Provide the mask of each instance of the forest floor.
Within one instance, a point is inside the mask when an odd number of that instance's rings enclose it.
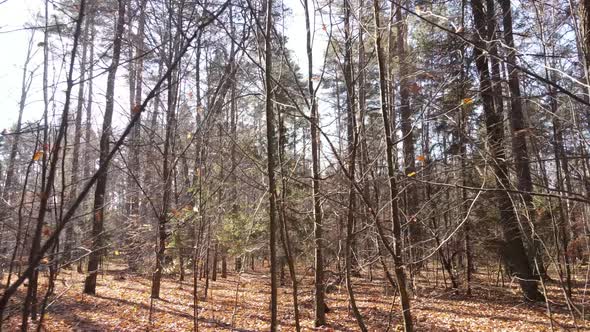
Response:
[[[73,271],[65,270],[60,273],[56,285],[55,297],[50,298],[48,312],[41,329],[45,331],[189,331],[193,329],[192,275],[183,283],[170,277],[163,280],[160,300],[150,301],[150,278],[132,275],[119,268],[108,267],[109,271],[99,277],[96,297],[82,294],[84,276]],[[497,286],[482,274],[477,274],[472,296],[457,294],[452,290],[444,288],[441,273],[436,277],[425,278],[418,283],[425,286],[417,289],[412,300],[412,313],[417,331],[551,331],[551,321],[555,330],[590,330],[590,316],[583,320],[579,318],[574,322],[564,301],[561,289],[554,283],[546,284],[551,306],[551,320],[544,304],[523,303],[515,285]],[[211,281],[208,296],[199,300],[199,331],[267,331],[269,326],[269,279],[267,273],[260,271],[239,274],[231,273],[227,278]],[[356,299],[361,312],[370,331],[401,331],[398,298],[386,294],[384,281],[380,279],[372,280],[359,278],[354,280]],[[320,331],[358,331],[357,323],[349,309],[345,287],[341,287],[327,295],[327,304],[331,311],[327,315],[328,326],[314,330]],[[306,276],[301,283],[299,295],[302,329],[307,332],[313,330],[313,303],[312,276]],[[279,289],[279,318],[282,330],[287,331],[295,330],[292,303],[291,287],[287,285]],[[11,308],[3,324],[6,331],[18,330],[20,323],[20,306],[23,295],[23,290],[11,300]],[[575,291],[574,302],[582,303],[585,288],[581,284]],[[588,312],[589,307],[579,307],[580,312]],[[205,284],[203,279],[199,283],[199,290]],[[150,322],[150,305],[154,309]]]

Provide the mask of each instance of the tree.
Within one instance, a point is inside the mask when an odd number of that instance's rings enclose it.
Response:
[[[406,286],[406,278],[404,270],[402,254],[401,223],[399,217],[398,194],[393,156],[393,138],[387,103],[388,99],[387,90],[385,61],[381,41],[380,8],[379,0],[374,0],[374,27],[375,49],[377,53],[377,57],[379,72],[380,104],[386,147],[387,174],[389,178],[389,197],[391,204],[390,211],[392,223],[394,240],[393,249],[385,237],[378,220],[377,219],[376,223],[380,238],[391,255],[394,261],[394,269],[396,278],[396,282],[399,290],[404,328],[406,332],[413,331],[413,326],[410,308],[410,304]]]
[[[505,191],[497,191],[496,198],[500,215],[500,223],[505,241],[500,249],[500,254],[511,274],[517,277],[521,288],[526,298],[534,301],[543,299],[543,295],[539,292],[537,284],[534,278],[524,246],[518,225],[517,219],[509,192]],[[480,88],[484,112],[490,156],[495,177],[497,187],[507,189],[511,187],[504,149],[504,131],[502,125],[501,115],[496,111],[494,97],[492,93],[488,62],[483,52],[486,48],[481,40],[475,47],[476,66],[480,76]],[[480,0],[476,0],[471,3],[475,27],[480,36],[489,37],[483,6]]]
[[[264,35],[265,49],[265,62],[264,71],[265,93],[266,136],[267,138],[267,163],[268,181],[269,203],[269,241],[270,263],[271,292],[270,305],[271,314],[270,329],[273,332],[277,330],[277,275],[276,252],[276,231],[277,209],[277,194],[275,174],[276,168],[276,154],[277,148],[276,141],[275,116],[272,101],[273,90],[272,79],[272,57],[271,38],[273,27],[272,16],[273,4],[273,0],[267,0],[266,9],[266,18]]]
[[[125,5],[124,0],[118,0],[118,8],[115,31],[113,41],[112,61],[108,71],[106,92],[105,97],[106,102],[100,142],[100,150],[99,165],[106,164],[106,160],[110,150],[110,144],[112,129],[112,120],[114,108],[114,97],[115,83],[121,52],[122,37],[124,32],[125,12]],[[84,293],[94,295],[96,292],[96,284],[99,265],[101,258],[104,254],[104,243],[103,239],[104,223],[106,213],[105,204],[105,198],[107,186],[108,174],[108,168],[106,167],[98,177],[96,185],[93,208],[93,225],[92,229],[93,241],[92,252],[89,257],[88,266],[88,275],[85,280]]]

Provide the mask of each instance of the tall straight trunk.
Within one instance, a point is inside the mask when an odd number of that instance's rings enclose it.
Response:
[[[562,194],[564,190],[563,176],[569,174],[569,169],[563,148],[563,139],[562,126],[559,114],[558,95],[551,85],[547,84],[547,91],[550,100],[549,102],[550,112],[555,115],[552,120],[553,132],[553,152],[554,152],[558,192]],[[557,240],[556,245],[558,256],[558,262],[563,263],[564,267],[558,266],[558,272],[562,281],[562,275],[565,269],[566,277],[566,292],[571,296],[571,271],[569,257],[567,254],[569,239],[567,228],[567,222],[569,219],[566,204],[563,199],[559,198],[558,203],[558,208],[560,220],[558,225],[554,224],[554,235]],[[555,77],[551,73],[548,68],[556,66],[549,61],[549,56],[547,48],[548,44],[545,38],[545,27],[542,20],[545,8],[535,5],[535,9],[541,37],[543,59],[545,68],[545,78],[549,81],[555,81]],[[555,55],[553,51],[551,55]],[[546,184],[548,188],[548,180]],[[569,187],[566,191],[570,191]]]
[[[160,288],[164,256],[166,248],[166,241],[168,237],[168,231],[165,229],[168,221],[168,213],[171,196],[171,187],[174,168],[174,164],[171,158],[173,158],[174,144],[173,140],[174,136],[176,116],[175,117],[178,88],[178,71],[173,71],[173,74],[168,77],[166,126],[162,162],[162,173],[161,182],[163,186],[162,191],[162,200],[161,207],[158,218],[158,233],[156,255],[156,263],[152,278],[151,294],[150,297],[156,299],[160,298]],[[178,47],[178,36],[169,41],[167,65],[170,68]]]
[[[586,100],[590,100],[590,0],[580,0],[579,4],[581,16],[581,36],[582,41],[580,47],[582,51],[584,59],[584,69],[586,84],[588,85],[587,90],[587,95]],[[590,127],[590,111],[586,110],[587,122],[589,129]],[[573,9],[573,5],[572,0],[570,0],[570,8]],[[571,16],[575,19],[575,15]]]
[[[139,16],[138,31],[135,37],[135,47],[136,51],[134,57],[129,59],[130,63],[130,99],[131,118],[140,106],[142,101],[143,85],[144,42],[145,24],[145,8],[147,4],[147,0],[138,0]],[[139,215],[140,207],[139,192],[133,177],[137,179],[141,179],[140,155],[141,133],[141,116],[135,124],[131,134],[130,145],[130,154],[128,162],[130,175],[128,185],[130,190],[128,211],[130,215],[136,217]],[[129,50],[133,50],[133,45],[131,45]]]
[[[524,246],[516,215],[509,192],[500,190],[495,193],[500,216],[500,224],[505,242],[500,254],[511,274],[517,278],[525,297],[530,300],[542,300],[543,296],[539,291]],[[495,174],[497,188],[502,189],[508,189],[511,187],[504,148],[504,131],[502,123],[502,115],[496,111],[491,81],[488,61],[483,52],[485,44],[479,40],[475,48],[476,65],[480,78],[480,87],[489,147],[492,160],[492,168]],[[475,26],[480,36],[487,36],[486,18],[481,0],[471,0]]]
[[[367,69],[365,68],[367,64],[365,52],[364,27],[367,21],[365,11],[365,0],[360,0],[358,6],[358,65],[357,88],[358,112],[355,111],[353,106],[350,116],[357,117],[358,113],[358,124],[356,119],[348,121],[348,130],[357,130],[361,132],[353,137],[349,131],[348,133],[349,149],[348,153],[351,153],[350,144],[357,138],[360,150],[359,158],[355,157],[358,162],[359,174],[365,174],[369,168],[369,148],[367,143],[366,134],[365,117],[367,113],[366,101],[367,89],[366,83]],[[351,262],[353,275],[360,276],[360,267],[359,256],[360,252],[357,251],[357,242],[355,237],[353,236],[351,244],[351,256],[354,260]],[[370,193],[370,187],[364,182],[362,188],[364,197],[369,197]],[[357,218],[353,218],[352,232],[355,233],[358,226]],[[355,76],[351,65],[351,77]],[[345,52],[352,52],[352,49],[346,49]],[[361,181],[365,182],[363,177],[361,177]],[[355,102],[353,98],[350,102]],[[354,90],[354,83],[352,87]]]
[[[313,207],[315,254],[315,281],[314,285],[315,303],[315,310],[314,325],[317,327],[326,325],[324,297],[325,299],[323,248],[323,235],[322,214],[320,192],[320,166],[319,157],[320,141],[318,132],[319,120],[315,90],[313,82],[313,65],[311,31],[309,14],[310,8],[307,0],[303,0],[305,14],[306,36],[306,47],[308,67],[307,66],[308,82],[308,90],[310,98],[310,106],[311,108],[310,121],[312,164],[312,185]]]
[[[282,186],[279,209],[280,235],[282,245],[286,258],[292,284],[293,309],[294,311],[296,332],[301,330],[300,324],[298,300],[298,282],[296,274],[295,263],[292,252],[290,239],[287,224],[286,205],[288,189],[287,182],[286,180],[288,175],[284,168],[286,155],[286,147],[287,135],[284,120],[284,115],[279,109],[279,163]]]
[[[84,160],[83,169],[83,178],[88,179],[90,178],[94,169],[94,159],[92,155],[93,148],[91,142],[93,133],[92,126],[93,90],[94,92],[94,80],[90,79],[88,82],[88,88],[86,106],[84,132],[84,151],[83,156]],[[91,30],[89,43],[90,47],[89,51],[89,60],[88,77],[93,77],[94,73],[94,42],[96,34],[96,29],[93,21]],[[84,218],[84,224],[80,226],[81,228],[81,234],[85,234],[88,227],[87,225],[91,223],[92,213],[91,215]],[[78,261],[77,270],[79,274],[83,273],[83,264],[84,260],[80,259]],[[86,213],[90,210],[89,202],[83,206]],[[94,21],[94,14],[89,18]]]
[[[468,136],[468,117],[461,109],[458,113],[459,146],[461,175],[461,183],[463,187],[460,191],[461,202],[460,207],[460,215],[465,215],[468,196],[466,187],[468,184],[467,154],[466,139]],[[469,220],[466,220],[463,231],[465,256],[466,260],[466,277],[465,281],[467,290],[466,291],[467,296],[471,295],[471,286],[473,267],[473,263],[471,237],[471,228]],[[466,72],[465,65],[465,61],[461,58],[461,82],[464,82]],[[465,97],[465,91],[464,86],[461,87],[460,103]]]
[[[267,134],[267,162],[268,180],[269,202],[269,241],[270,263],[271,292],[270,301],[271,320],[270,321],[270,331],[275,332],[277,329],[277,292],[277,281],[276,244],[277,194],[275,174],[276,168],[276,151],[277,149],[275,116],[272,103],[273,88],[272,87],[272,58],[271,37],[273,29],[272,14],[272,0],[267,0],[266,9],[265,44],[265,68],[264,72],[265,90],[266,136]]]
[[[526,214],[533,229],[536,228],[532,225],[534,212],[533,199],[532,195],[528,193],[533,191],[533,185],[529,159],[529,155],[525,131],[527,127],[522,104],[522,97],[520,87],[519,73],[517,69],[513,64],[517,64],[516,51],[513,34],[513,23],[511,5],[510,0],[498,0],[502,10],[502,20],[504,37],[507,47],[508,84],[510,93],[510,120],[512,136],[512,150],[516,169],[517,183],[517,189],[523,192],[522,197],[527,212]],[[540,249],[542,245],[539,238],[533,233],[530,237],[529,245],[531,258],[537,260],[538,270],[534,272],[543,278],[546,274]]]
[[[117,20],[113,44],[113,49],[112,62],[108,70],[106,95],[105,96],[106,100],[99,152],[99,165],[104,164],[110,151],[111,129],[114,106],[114,95],[116,74],[118,69],[121,52],[122,37],[124,32],[125,12],[125,5],[124,0],[118,0],[118,9]],[[85,280],[84,289],[84,293],[89,294],[96,294],[96,283],[99,264],[104,252],[103,248],[104,244],[103,237],[105,210],[105,198],[108,174],[108,164],[97,178],[93,208],[93,221],[92,234],[93,240],[92,251],[89,256],[88,267],[88,275]]]
[[[560,119],[556,115],[553,120],[553,142],[557,183],[557,189],[561,195],[566,191],[571,192],[571,188],[563,183],[569,174],[569,168],[564,149],[563,130]],[[572,293],[572,276],[570,260],[570,256],[568,253],[570,238],[568,229],[569,213],[567,206],[567,202],[560,198],[558,204],[558,208],[560,217],[559,226],[559,240],[561,247],[561,255],[565,266],[566,282],[566,289],[567,295],[571,297]],[[557,96],[550,91],[552,108],[557,111]]]
[[[381,239],[393,258],[396,281],[400,295],[400,299],[402,310],[403,323],[405,332],[413,331],[413,326],[410,309],[410,303],[408,293],[406,287],[406,278],[403,264],[402,249],[401,245],[402,237],[401,222],[399,218],[398,194],[393,154],[394,152],[394,147],[391,123],[389,118],[387,100],[388,102],[385,60],[381,43],[380,9],[379,0],[374,0],[375,48],[377,53],[379,77],[380,105],[384,129],[386,148],[387,169],[388,173],[391,205],[390,211],[393,229],[394,248],[388,245],[378,220],[376,221],[379,234]]]
[[[502,71],[500,62],[498,58],[498,50],[497,43],[493,42],[490,42],[489,47],[489,51],[492,56],[489,59],[491,71],[490,72],[491,85],[493,92],[495,109],[498,114],[504,114],[504,103],[502,81]],[[496,19],[495,0],[485,0],[486,12],[486,18],[487,26],[486,30],[487,34],[484,38],[489,41],[495,41],[497,24]]]
[[[397,53],[399,61],[400,102],[401,130],[403,141],[404,174],[409,175],[416,172],[415,163],[415,155],[413,129],[412,110],[410,103],[410,89],[411,85],[409,77],[410,73],[409,69],[410,63],[406,49],[406,44],[407,26],[403,17],[401,8],[397,8],[396,12],[397,30]],[[410,183],[406,186],[405,193],[405,214],[407,219],[410,244],[409,253],[410,257],[414,256],[413,244],[417,243],[421,240],[420,227],[416,217],[418,202],[416,183]],[[410,264],[411,281],[413,282],[414,278],[414,270]]]
[[[526,137],[522,132],[526,127],[523,109],[521,99],[520,83],[518,70],[512,64],[517,64],[516,52],[513,34],[513,24],[511,6],[510,0],[499,0],[502,10],[504,39],[507,46],[507,51],[509,78],[508,82],[510,93],[510,103],[511,107],[510,120],[513,137],[513,152],[515,160],[518,184],[518,189],[522,191],[532,192],[532,183],[530,167],[528,159],[528,151]],[[523,194],[523,198],[528,208],[532,207],[532,196],[528,194]]]
[[[356,199],[354,184],[356,167],[356,156],[358,141],[358,135],[355,135],[356,127],[355,94],[353,75],[352,56],[352,37],[350,20],[351,14],[350,1],[344,0],[344,29],[345,47],[343,73],[346,88],[347,138],[348,145],[347,152],[349,156],[348,165],[348,174],[350,183],[346,223],[346,232],[344,254],[345,265],[344,267],[346,287],[350,305],[355,318],[361,331],[367,331],[364,321],[356,304],[352,280],[353,269],[352,264],[353,257],[352,252],[354,244],[354,228],[356,208]],[[361,75],[359,77],[359,86],[362,82]],[[361,91],[362,87],[359,87],[359,94]],[[358,105],[361,106],[361,100]]]
[[[82,131],[82,126],[83,108],[85,104],[84,93],[85,81],[86,77],[87,55],[90,45],[89,43],[90,31],[94,23],[94,16],[91,7],[89,7],[89,16],[86,20],[82,40],[82,53],[80,65],[80,81],[78,89],[78,93],[75,123],[71,170],[70,191],[68,197],[68,204],[72,203],[78,195],[78,185],[80,169],[80,154]],[[75,237],[74,223],[69,223],[66,228],[65,233],[64,254],[63,259],[66,264],[72,259],[72,249],[74,245]]]
[[[461,183],[464,188],[460,189],[461,204],[460,205],[459,215],[463,216],[466,212],[466,207],[468,196],[466,186],[468,185],[467,154],[467,149],[466,144],[469,133],[468,115],[461,108],[457,114],[457,124],[460,159],[461,177]],[[472,293],[471,288],[473,265],[470,221],[466,219],[463,231],[463,244],[465,252],[466,266],[465,272],[466,276],[465,281],[466,293],[469,297]],[[461,61],[460,68],[460,82],[465,82],[467,74],[467,67],[464,54],[465,54],[466,45],[464,43],[461,48],[461,55],[458,59]],[[466,84],[461,84],[458,103],[460,104],[466,97]],[[461,0],[461,28],[464,28],[465,14],[465,4],[466,0]]]

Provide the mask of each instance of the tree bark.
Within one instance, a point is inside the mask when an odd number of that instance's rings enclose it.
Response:
[[[413,326],[410,309],[410,302],[406,287],[406,277],[403,264],[402,250],[401,243],[402,237],[401,222],[399,218],[398,193],[395,173],[393,151],[394,153],[392,130],[388,112],[387,100],[388,102],[385,61],[381,41],[380,10],[379,0],[374,0],[375,47],[377,54],[379,73],[380,106],[381,110],[386,146],[387,172],[388,172],[391,208],[390,211],[393,228],[394,247],[392,248],[388,245],[378,220],[376,221],[379,234],[382,241],[392,255],[394,262],[394,269],[401,302],[404,331],[407,332],[413,331]]]
[[[277,145],[276,141],[275,116],[272,103],[273,88],[272,85],[272,59],[271,36],[273,32],[272,12],[273,0],[267,0],[266,7],[265,46],[265,62],[264,71],[265,93],[266,130],[267,142],[267,164],[268,180],[269,202],[269,240],[271,292],[270,301],[271,320],[270,321],[270,331],[275,332],[277,329],[277,305],[278,305],[276,250],[276,244],[277,194],[275,174],[276,170],[276,151]]]
[[[106,160],[110,150],[110,143],[112,130],[111,126],[114,108],[114,95],[116,75],[119,63],[121,52],[122,37],[124,32],[125,12],[125,5],[124,0],[118,0],[118,9],[117,20],[113,44],[113,49],[112,62],[109,68],[107,78],[106,101],[104,117],[100,142],[100,152],[99,163],[102,165]],[[88,275],[85,280],[84,293],[94,295],[96,292],[96,283],[98,270],[100,261],[104,253],[103,246],[104,244],[103,237],[105,210],[105,198],[108,174],[108,164],[98,177],[96,184],[93,212],[93,222],[92,233],[93,241],[92,252],[89,256],[88,267]]]
[[[71,204],[77,196],[78,192],[78,185],[80,169],[80,154],[82,131],[82,126],[83,108],[85,104],[84,93],[85,82],[86,74],[87,56],[89,45],[90,30],[94,28],[94,15],[90,6],[89,16],[86,20],[82,40],[82,55],[80,65],[80,81],[78,89],[78,96],[75,121],[73,149],[72,156],[70,190],[68,197],[68,204]],[[74,224],[70,223],[66,227],[63,259],[66,264],[72,259],[72,250],[75,243]]]
[[[534,231],[533,218],[534,213],[533,198],[528,192],[533,192],[533,185],[530,167],[528,149],[525,129],[527,128],[525,116],[522,105],[522,97],[520,87],[519,73],[516,67],[511,64],[517,64],[516,51],[513,34],[513,23],[511,5],[510,0],[499,0],[502,11],[502,18],[504,37],[507,47],[507,65],[509,73],[508,84],[510,92],[510,119],[512,138],[512,148],[516,170],[517,182],[517,189],[526,193],[521,196],[527,211],[526,215],[533,231],[529,239],[529,247],[530,258],[537,261],[535,273],[542,277],[546,277],[546,273],[542,254],[540,250],[541,245],[540,240]]]
[[[320,164],[319,159],[320,141],[317,128],[319,124],[319,116],[317,108],[316,94],[313,82],[313,65],[311,31],[309,14],[310,8],[307,0],[303,0],[303,4],[305,13],[306,37],[307,68],[308,80],[307,80],[311,111],[310,116],[311,147],[312,159],[312,185],[313,207],[314,229],[315,255],[315,266],[314,289],[315,307],[314,326],[318,327],[326,324],[325,311],[324,261],[323,256],[323,236],[322,213],[320,191]]]
[[[521,288],[526,298],[534,301],[543,299],[543,295],[539,292],[537,283],[534,278],[527,254],[524,247],[517,219],[509,192],[505,191],[496,191],[496,198],[500,215],[500,224],[505,242],[500,254],[511,274],[518,279]],[[502,121],[502,115],[497,113],[492,88],[488,61],[482,52],[486,48],[481,40],[475,48],[476,65],[480,78],[480,88],[483,105],[488,141],[492,162],[492,166],[496,179],[497,188],[509,189],[511,186],[504,148],[504,131]],[[480,36],[487,36],[486,19],[481,0],[472,0],[472,8],[475,26]]]

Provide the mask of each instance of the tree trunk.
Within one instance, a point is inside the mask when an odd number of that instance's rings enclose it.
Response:
[[[414,122],[412,118],[413,112],[410,99],[410,87],[414,89],[414,93],[418,93],[420,87],[415,83],[412,84],[409,78],[411,64],[406,51],[406,44],[407,26],[403,17],[401,8],[396,8],[397,34],[397,53],[399,61],[400,103],[399,110],[401,117],[401,131],[403,139],[403,148],[404,174],[408,175],[416,172],[415,161],[415,154],[413,128]],[[418,201],[416,183],[409,183],[406,185],[405,192],[406,223],[410,224],[408,229],[410,242],[409,255],[412,257],[421,251],[414,252],[412,243],[417,243],[421,241],[421,231],[416,214],[418,210]],[[413,283],[415,271],[412,265],[409,265],[411,282]]]
[[[349,156],[348,165],[349,180],[350,182],[349,188],[348,203],[346,223],[346,232],[344,254],[344,268],[345,280],[350,306],[359,328],[362,331],[367,331],[363,318],[356,304],[352,280],[353,269],[352,264],[353,257],[352,252],[354,244],[354,228],[356,208],[356,198],[354,184],[355,178],[356,154],[358,142],[358,135],[355,135],[356,129],[355,92],[353,78],[351,37],[351,26],[350,22],[351,10],[349,1],[344,0],[344,28],[345,48],[343,74],[345,81],[347,99],[346,100],[347,134],[347,152]],[[362,79],[360,79],[358,84],[362,84]],[[359,106],[363,106],[361,101],[359,101]],[[362,85],[359,89],[359,93],[361,93]]]
[[[265,65],[264,70],[265,92],[266,133],[267,139],[267,162],[268,180],[269,202],[269,240],[271,292],[270,301],[271,320],[270,321],[270,331],[275,332],[277,329],[277,307],[278,303],[277,295],[276,242],[277,195],[275,174],[276,168],[276,151],[277,145],[276,141],[275,116],[272,103],[273,88],[272,85],[272,58],[271,37],[273,29],[272,14],[273,4],[273,0],[267,0],[266,9],[265,44]]]
[[[536,259],[539,270],[534,272],[541,277],[546,277],[546,273],[543,262],[540,239],[534,232],[533,217],[534,213],[533,198],[528,192],[532,192],[533,188],[528,149],[526,138],[526,130],[527,126],[521,100],[522,98],[520,88],[519,71],[511,64],[517,64],[516,50],[514,42],[512,13],[510,0],[498,0],[501,6],[504,37],[507,47],[507,65],[509,73],[508,83],[510,92],[510,120],[512,136],[512,149],[516,168],[517,182],[517,189],[526,193],[521,194],[524,205],[527,211],[526,215],[533,231],[529,239],[529,252],[532,260]]]
[[[110,143],[112,130],[111,126],[114,108],[114,95],[116,75],[119,64],[121,50],[122,38],[124,32],[125,12],[125,7],[124,0],[118,0],[118,10],[117,21],[113,43],[113,50],[112,63],[108,70],[106,96],[106,101],[104,117],[100,142],[100,151],[99,164],[104,164],[110,151]],[[89,256],[88,267],[88,275],[85,280],[84,293],[94,295],[96,292],[96,283],[99,264],[104,252],[102,247],[104,246],[103,235],[105,211],[105,198],[108,173],[108,165],[98,177],[96,184],[93,212],[93,224],[92,231],[93,243],[92,252]]]
[[[169,233],[166,227],[168,220],[168,213],[170,202],[172,178],[174,166],[170,160],[173,150],[173,141],[175,126],[175,121],[177,90],[176,75],[171,75],[168,79],[168,97],[165,135],[162,161],[162,204],[158,220],[158,234],[156,256],[156,264],[152,278],[151,297],[156,299],[160,298],[160,287],[164,258],[165,260],[166,241]],[[169,49],[168,59],[170,67],[175,51],[176,45],[172,45]]]
[[[378,220],[376,222],[380,238],[393,258],[396,281],[400,294],[404,331],[407,332],[413,331],[413,326],[410,309],[410,302],[406,287],[406,278],[404,270],[401,243],[402,237],[401,226],[401,222],[399,218],[399,210],[397,198],[398,195],[393,154],[394,150],[392,130],[388,112],[388,104],[385,60],[381,43],[380,9],[379,0],[374,0],[375,42],[379,72],[380,103],[386,146],[387,171],[389,180],[390,198],[391,206],[390,211],[393,228],[394,247],[392,248],[387,242]]]
[[[308,67],[307,70],[308,78],[307,82],[311,108],[310,121],[312,164],[312,185],[313,207],[315,254],[315,272],[314,283],[315,307],[314,326],[318,327],[326,324],[325,311],[325,289],[324,285],[323,236],[322,213],[320,191],[320,164],[319,159],[320,141],[318,132],[319,118],[317,107],[316,95],[314,85],[312,80],[313,76],[313,66],[311,30],[309,14],[309,11],[314,9],[309,7],[308,0],[303,0],[303,4],[305,13],[306,35],[306,47]]]
[[[530,300],[543,300],[543,295],[539,292],[537,283],[534,278],[522,240],[518,223],[510,195],[508,191],[496,191],[496,198],[500,214],[500,224],[505,242],[500,254],[505,263],[509,268],[512,275],[518,278],[520,285],[525,297]],[[485,47],[483,42],[478,42],[475,48],[476,65],[480,78],[480,88],[486,124],[487,134],[492,162],[492,168],[495,174],[497,187],[501,189],[508,189],[511,187],[504,149],[504,130],[502,124],[502,115],[497,113],[493,95],[488,62],[482,51]],[[486,20],[481,0],[472,0],[472,9],[476,28],[480,36],[487,36]]]
[[[92,9],[90,9],[89,16],[86,21],[82,41],[82,55],[80,65],[80,81],[78,91],[78,96],[76,112],[72,158],[71,173],[71,179],[70,184],[71,188],[68,197],[68,204],[72,203],[78,195],[78,188],[80,161],[80,151],[82,132],[82,125],[83,107],[85,103],[84,94],[84,90],[86,74],[87,56],[89,45],[90,30],[94,28],[94,14]],[[64,253],[63,260],[69,267],[69,262],[72,258],[72,250],[75,243],[75,231],[73,223],[69,223],[66,228],[65,233]]]
[[[280,224],[280,237],[285,257],[286,262],[288,266],[292,284],[292,289],[293,307],[295,319],[295,326],[297,332],[301,330],[300,324],[298,300],[298,282],[296,274],[295,263],[292,253],[291,247],[291,243],[287,226],[286,205],[288,189],[286,178],[288,176],[284,168],[286,155],[286,128],[284,122],[284,116],[279,108],[279,160],[281,181],[282,183],[281,198],[279,206],[280,210],[278,215]],[[284,264],[281,264],[281,281],[283,280],[284,270]]]
[[[129,58],[130,71],[129,73],[130,89],[130,116],[132,117],[140,105],[142,100],[143,80],[144,37],[145,23],[145,8],[147,4],[147,0],[138,0],[139,14],[138,33],[129,41],[137,43],[136,47],[135,58]],[[130,193],[128,199],[128,212],[131,217],[138,218],[140,209],[139,191],[133,178],[137,179],[141,179],[140,155],[141,133],[141,116],[134,126],[131,134],[130,145],[130,154],[128,162],[129,172],[128,186]],[[128,49],[132,50],[134,45],[131,45]],[[136,218],[132,222],[138,222]]]

